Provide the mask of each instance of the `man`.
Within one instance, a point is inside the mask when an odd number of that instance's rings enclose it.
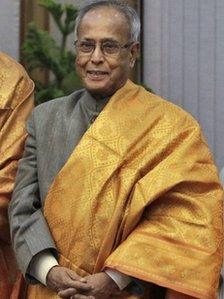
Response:
[[[196,121],[184,111],[152,94],[127,79],[138,55],[140,23],[136,12],[128,6],[117,1],[98,1],[84,7],[77,16],[76,33],[77,39],[75,43],[77,51],[76,69],[86,88],[67,97],[44,104],[36,108],[28,125],[29,134],[24,155],[20,163],[15,191],[9,213],[14,247],[20,267],[29,282],[43,282],[28,287],[27,298],[114,298],[153,298],[152,291],[154,285],[166,288],[166,298],[215,298],[222,257],[222,192],[214,164]],[[144,294],[132,292],[139,285]]]
[[[25,139],[26,137],[25,122],[33,106],[33,95],[34,85],[28,76],[23,67],[10,57],[0,51],[0,299],[8,299],[12,291],[13,284],[15,280],[17,272],[17,268],[10,244],[9,227],[7,211],[13,188],[16,174],[18,161],[22,156]],[[13,295],[15,299],[17,290],[18,289],[14,288]]]

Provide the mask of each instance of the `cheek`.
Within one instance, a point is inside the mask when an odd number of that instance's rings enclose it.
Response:
[[[124,72],[124,68],[123,64],[116,62],[112,63],[109,63],[110,76],[112,79],[116,78],[114,79],[118,79],[119,76]]]
[[[76,60],[76,68],[80,70],[84,68],[86,65],[88,61],[88,59],[84,58],[77,57]]]
[[[112,73],[113,75],[117,77],[117,78],[122,77],[128,73],[129,67],[127,64],[128,63],[124,63],[122,62],[118,64],[112,66],[111,69],[113,70]]]

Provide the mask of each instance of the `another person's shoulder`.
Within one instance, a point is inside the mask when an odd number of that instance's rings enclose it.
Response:
[[[34,89],[34,84],[27,73],[23,66],[11,57],[4,53],[0,51],[0,100],[1,98],[0,104],[2,108],[14,108],[24,99],[31,95]]]
[[[22,65],[13,58],[7,54],[0,51],[0,63],[1,67],[0,71],[1,73],[7,69],[9,72],[12,71],[12,73],[19,74],[16,72],[19,72],[25,76],[27,76],[27,73]]]

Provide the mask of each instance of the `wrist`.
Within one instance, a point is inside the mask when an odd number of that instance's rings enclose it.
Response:
[[[49,249],[45,251],[40,252],[34,256],[30,264],[29,270],[29,274],[35,278],[40,282],[45,285],[47,284],[47,276],[49,272],[54,266],[58,265],[58,263],[56,259]]]
[[[51,267],[46,276],[46,285],[49,285],[49,281],[51,281],[51,276],[54,272],[55,269],[59,267],[60,267],[60,265],[56,265],[52,267]]]
[[[111,277],[112,276],[110,276],[105,272],[104,272],[106,279],[108,282],[108,284],[110,288],[111,292],[115,292],[120,290],[118,285],[117,284]]]
[[[124,274],[114,269],[106,268],[104,271],[116,284],[118,286],[119,290],[123,290],[132,280],[132,278],[127,275]]]

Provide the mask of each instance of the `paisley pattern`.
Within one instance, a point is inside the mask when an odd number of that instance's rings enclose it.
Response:
[[[7,212],[8,203],[10,199],[14,184],[18,161],[22,155],[25,137],[26,137],[25,122],[33,106],[32,94],[35,86],[26,73],[22,66],[2,52],[0,52],[0,299],[9,299],[13,283],[17,272],[15,262],[11,248],[9,244],[10,242]],[[16,296],[11,297],[16,299]]]
[[[45,202],[44,213],[60,254],[60,264],[70,268],[83,276],[99,272],[105,267],[109,267],[137,278],[163,286],[202,299],[215,298],[222,260],[223,237],[222,232],[222,190],[213,160],[196,121],[184,111],[129,81],[111,99],[94,123],[87,131],[52,185]],[[57,296],[41,286],[30,286],[28,298],[58,298]],[[122,292],[113,298],[132,298],[134,297]],[[144,298],[150,298],[149,294]]]

